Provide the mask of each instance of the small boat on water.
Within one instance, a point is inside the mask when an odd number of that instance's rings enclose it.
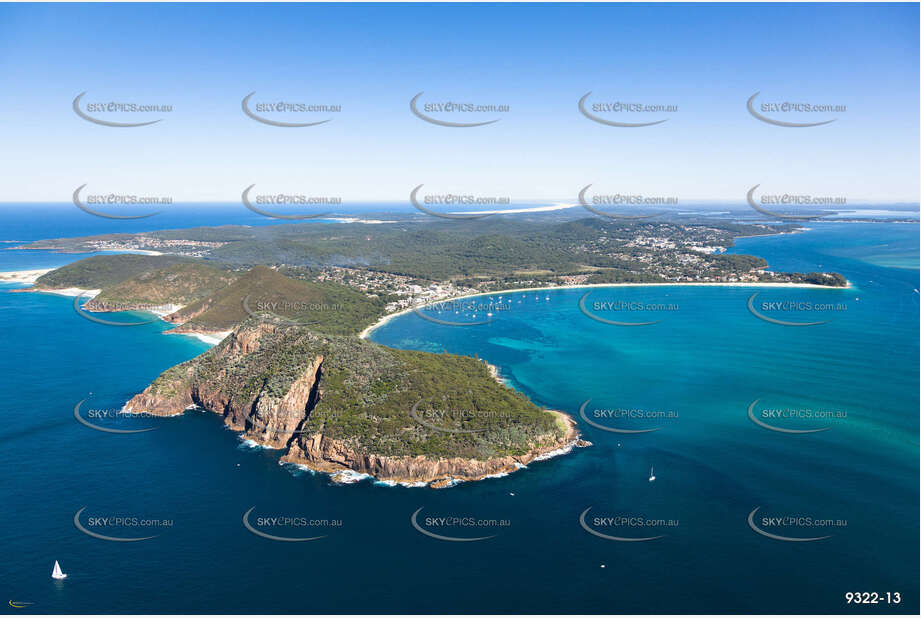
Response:
[[[656,478],[654,474],[654,468],[651,467],[650,471],[649,482],[654,482]]]
[[[67,574],[63,573],[61,568],[57,560],[56,560],[53,567],[52,578],[60,580],[66,578]]]

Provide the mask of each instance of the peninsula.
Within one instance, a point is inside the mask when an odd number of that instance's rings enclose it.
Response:
[[[221,414],[227,426],[260,445],[285,451],[281,461],[348,478],[355,473],[388,482],[439,487],[510,473],[538,458],[565,451],[580,443],[573,420],[564,414],[540,409],[520,394],[496,382],[484,362],[462,356],[395,350],[350,336],[325,336],[279,319],[253,317],[240,324],[220,344],[195,359],[169,369],[126,404],[125,411],[163,416],[177,415],[195,406]]]
[[[615,222],[586,219],[544,225],[499,219],[485,229],[472,224],[398,222],[370,227],[351,223],[278,225],[267,228],[221,227],[42,241],[25,246],[63,251],[111,249],[157,251],[157,255],[102,255],[81,260],[37,277],[32,291],[98,291],[82,311],[152,310],[174,326],[168,332],[213,336],[218,345],[196,358],[169,369],[125,405],[127,411],[169,417],[195,406],[221,415],[226,425],[259,445],[283,451],[281,460],[346,480],[366,475],[385,482],[442,487],[509,473],[535,460],[567,452],[581,442],[574,420],[563,413],[542,409],[500,382],[481,360],[453,355],[391,349],[366,340],[367,333],[392,315],[440,300],[507,290],[600,285],[781,285],[839,287],[848,284],[838,273],[781,273],[770,271],[762,258],[724,253],[738,236],[795,232],[796,226],[716,223],[686,225],[673,222]]]

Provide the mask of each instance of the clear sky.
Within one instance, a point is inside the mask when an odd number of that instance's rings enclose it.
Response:
[[[179,201],[237,201],[244,187],[359,200],[406,200],[411,188],[424,182],[429,189],[538,200],[573,200],[581,187],[594,182],[596,191],[740,201],[755,183],[776,193],[795,192],[881,202],[919,200],[919,5],[873,4],[395,5],[225,5],[0,5],[0,170],[0,202],[35,201],[67,202],[78,184],[108,191],[170,196]],[[254,90],[254,102],[279,100],[342,105],[331,123],[309,128],[278,128],[245,117],[240,100]],[[426,100],[509,105],[499,123],[475,128],[448,128],[427,123],[410,113],[409,100],[421,90]],[[172,113],[119,115],[124,122],[164,118],[160,124],[137,128],[106,128],[78,118],[70,104],[83,90],[86,101],[123,101],[173,105]],[[677,113],[632,115],[630,121],[670,119],[650,128],[614,128],[595,123],[578,112],[577,102],[590,90],[591,100],[677,105]],[[839,120],[821,127],[784,128],[758,121],[746,111],[746,100],[758,90],[763,101],[799,101],[847,105],[846,113],[775,116],[791,120]],[[432,116],[466,122],[466,115]],[[282,118],[302,122],[303,113]]]

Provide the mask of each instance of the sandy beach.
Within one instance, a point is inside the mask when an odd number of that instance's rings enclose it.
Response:
[[[91,299],[98,295],[102,291],[99,289],[94,289],[88,290],[77,288],[42,289],[34,289],[29,288],[15,291],[25,291],[39,293],[46,293],[67,296],[80,296],[87,299]]]
[[[162,334],[171,335],[182,335],[196,338],[205,343],[212,345],[216,345],[233,332],[231,331],[220,331],[198,332],[172,332],[168,331]]]
[[[41,275],[56,269],[50,268],[18,271],[0,272],[0,282],[9,282],[33,284]],[[18,292],[25,292],[46,293],[67,296],[80,296],[87,299],[91,299],[100,294],[101,290],[97,289],[86,290],[78,288],[36,289],[30,287],[12,290]],[[164,334],[180,334],[193,337],[211,345],[217,345],[228,335],[233,331],[219,331],[199,333],[178,333],[168,332]],[[170,314],[182,308],[180,305],[169,304],[153,309],[143,310],[154,315],[161,319]],[[155,251],[146,253],[157,254]]]
[[[53,270],[53,268],[46,269],[39,269],[15,271],[0,272],[0,282],[36,283],[34,282],[43,275]]]
[[[656,283],[623,283],[577,284],[527,288],[520,288],[472,294],[434,300],[428,303],[411,307],[383,316],[375,323],[367,327],[359,334],[360,338],[365,339],[375,330],[394,318],[432,304],[482,296],[503,296],[508,294],[547,291],[545,290],[634,287],[703,287],[794,288],[837,289],[848,289],[852,287],[849,281],[846,287],[836,287],[807,283],[791,283],[783,282],[779,283],[761,282],[658,282]]]

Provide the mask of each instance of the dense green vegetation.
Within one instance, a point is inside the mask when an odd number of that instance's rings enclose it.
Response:
[[[401,294],[412,281],[451,280],[472,287],[485,279],[496,288],[558,283],[563,275],[586,275],[589,283],[712,280],[740,275],[757,278],[768,263],[757,257],[713,252],[715,247],[731,247],[735,236],[774,233],[791,228],[782,226],[656,221],[610,221],[598,217],[546,223],[500,217],[494,220],[368,225],[291,224],[254,228],[236,226],[150,232],[133,238],[151,249],[168,241],[208,260],[172,256],[112,255],[89,258],[50,272],[38,280],[37,289],[72,287],[103,290],[94,303],[126,305],[176,304],[184,307],[167,318],[187,332],[237,329],[247,343],[231,337],[201,356],[164,372],[150,388],[154,394],[183,397],[204,385],[228,397],[234,410],[251,410],[262,397],[280,401],[320,356],[318,400],[311,396],[301,430],[344,442],[359,453],[396,456],[460,457],[478,459],[524,454],[539,445],[556,444],[566,431],[555,416],[537,407],[522,395],[497,383],[479,360],[454,355],[392,350],[353,336],[383,313],[396,288],[386,286],[380,295],[369,295],[343,284],[312,281],[319,269],[332,265],[362,268],[357,284],[372,271],[375,277],[401,281]],[[839,274],[795,273],[763,277],[831,285],[847,284]],[[359,271],[347,271],[345,283]],[[292,439],[305,441],[305,432]]]
[[[556,275],[582,273],[588,268],[618,269],[629,272],[652,271],[658,264],[643,260],[662,252],[641,246],[624,246],[638,236],[666,238],[678,243],[677,253],[689,252],[680,245],[693,242],[731,246],[735,235],[775,233],[785,228],[777,226],[724,224],[690,225],[662,222],[616,222],[595,218],[547,224],[503,218],[488,221],[386,225],[282,226],[256,231],[250,241],[237,238],[210,253],[212,258],[238,264],[270,264],[300,266],[340,265],[357,267],[430,280],[459,279],[481,277],[513,277],[520,271],[545,271]],[[724,256],[704,256],[694,253],[723,267],[731,264]]]
[[[259,343],[255,350],[229,359],[226,354],[232,343],[229,339],[199,357],[165,372],[152,386],[152,393],[167,396],[200,383],[228,394],[245,409],[259,396],[284,397],[293,381],[310,368],[317,355],[324,357],[320,373],[320,398],[300,431],[321,433],[330,438],[342,440],[357,452],[392,456],[419,455],[483,459],[526,453],[533,445],[557,442],[566,432],[554,415],[540,409],[524,396],[494,381],[483,362],[463,356],[394,350],[356,338],[319,335],[308,328],[267,320],[275,328],[259,328],[259,319],[251,318],[241,327],[246,334],[257,333]],[[421,424],[410,412],[421,401],[416,414],[426,422]],[[463,430],[459,434],[441,429]]]
[[[626,281],[641,275],[661,276],[666,267],[670,276],[685,276],[709,270],[714,274],[733,266],[726,256],[702,254],[691,249],[695,245],[731,246],[736,236],[775,233],[792,229],[791,225],[740,224],[717,222],[651,220],[639,221],[618,221],[595,217],[573,219],[497,217],[474,221],[400,220],[396,223],[379,225],[298,223],[258,227],[229,226],[151,232],[136,236],[137,247],[163,250],[161,242],[217,243],[221,246],[195,246],[208,254],[208,258],[243,269],[262,264],[280,267],[307,267],[340,266],[357,267],[430,280],[477,278],[512,278],[521,272],[543,271],[555,275],[578,274],[590,269],[611,269],[610,280]],[[109,238],[107,236],[33,243],[33,247],[80,247],[82,243]],[[663,238],[674,244],[667,248],[644,241]],[[680,256],[693,256],[693,261],[681,260]]]
[[[89,310],[115,310],[119,308],[160,306],[170,304],[183,306],[168,319],[181,324],[189,331],[229,330],[252,315],[281,316],[293,322],[309,325],[316,331],[331,334],[355,334],[383,314],[387,298],[374,298],[345,286],[330,282],[321,283],[290,278],[266,266],[258,266],[245,273],[218,268],[212,263],[173,256],[119,254],[86,258],[50,272],[37,280],[36,289],[77,288],[102,290],[87,306]]]
[[[172,315],[170,320],[184,323],[184,328],[194,330],[229,330],[252,315],[279,316],[291,321],[310,326],[314,331],[331,334],[355,334],[375,320],[384,310],[383,301],[369,297],[348,287],[332,283],[318,283],[293,279],[265,266],[257,266],[228,285],[208,296],[190,304]]]
[[[206,297],[229,285],[238,278],[238,274],[200,263],[180,263],[144,273],[131,278],[103,288],[100,294],[89,303],[88,308],[112,306],[145,305],[162,305],[166,304],[185,305]]]
[[[347,350],[340,347],[323,365],[326,393],[308,419],[306,428],[330,437],[358,443],[369,452],[390,455],[417,455],[470,457],[478,459],[523,454],[542,436],[562,437],[562,431],[551,414],[541,410],[519,393],[500,385],[490,376],[484,363],[468,357],[410,351],[384,350],[385,354],[368,353],[366,342]],[[415,404],[417,416],[434,427],[425,426],[409,415]],[[382,360],[387,370],[379,372],[375,366]],[[441,431],[433,427],[460,431]],[[385,355],[390,358],[376,360]]]
[[[89,257],[56,269],[40,277],[35,284],[35,289],[55,289],[64,288],[101,289],[124,282],[132,278],[180,263],[189,263],[193,261],[188,258],[166,255],[113,254]]]
[[[821,285],[843,287],[847,286],[847,279],[838,273],[824,273],[810,272],[808,273],[792,273],[791,276],[796,281]]]
[[[712,280],[741,275],[766,266],[760,258],[711,252],[707,247],[732,247],[735,237],[789,232],[798,226],[789,224],[746,224],[687,217],[661,218],[638,221],[613,220],[595,216],[567,220],[564,216],[520,217],[499,216],[475,221],[436,221],[395,215],[395,222],[380,225],[301,223],[257,227],[229,226],[148,232],[128,240],[124,234],[31,243],[30,248],[84,249],[99,241],[127,242],[134,248],[185,251],[243,270],[260,264],[283,268],[351,267],[432,281],[452,280],[467,283],[491,279],[495,289],[517,285],[524,277],[545,278],[592,273],[592,283]],[[757,274],[762,280],[778,280],[773,274]]]

